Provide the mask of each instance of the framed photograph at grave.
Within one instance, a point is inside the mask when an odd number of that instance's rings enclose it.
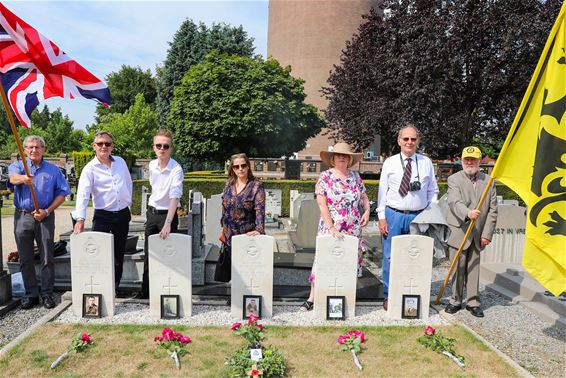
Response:
[[[102,294],[83,294],[82,301],[82,317],[87,318],[101,318],[101,304]]]
[[[243,319],[248,319],[252,315],[256,316],[261,319],[262,296],[252,295],[243,295]]]
[[[327,296],[326,319],[329,320],[345,320],[345,296]]]
[[[161,311],[161,319],[176,319],[180,318],[179,300],[180,296],[178,295],[160,295]]]
[[[416,319],[420,318],[420,295],[402,295],[402,318],[407,319]]]

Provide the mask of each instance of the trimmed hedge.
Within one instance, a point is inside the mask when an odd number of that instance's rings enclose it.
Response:
[[[75,174],[75,178],[79,178],[83,168],[94,157],[94,151],[81,151],[79,152],[72,152],[71,156],[72,156],[74,164]]]
[[[290,189],[302,192],[314,192],[316,180],[263,180],[264,187],[267,189],[282,189],[282,217],[288,217],[290,200],[289,193]],[[195,190],[200,191],[205,198],[209,198],[214,194],[218,194],[222,193],[226,180],[225,178],[218,178],[192,178],[184,180],[183,195],[181,199],[181,206],[187,207],[189,200],[189,190]],[[148,180],[136,180],[133,184],[133,203],[131,209],[132,213],[138,215],[141,213],[141,192],[142,186],[150,187]],[[497,193],[505,199],[514,199],[519,200],[519,203],[524,206],[524,204],[520,197],[507,187],[501,184],[497,184]],[[376,202],[379,182],[378,180],[365,180],[366,191],[370,199]],[[439,198],[447,192],[447,183],[438,183],[439,187]]]

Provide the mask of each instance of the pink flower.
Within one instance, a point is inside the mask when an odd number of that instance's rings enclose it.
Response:
[[[187,336],[182,336],[182,334],[179,338],[179,341],[182,343],[190,343],[192,340]]]
[[[429,337],[434,335],[435,333],[435,328],[434,328],[431,326],[427,326],[424,332],[425,336]]]
[[[174,334],[175,334],[173,330],[169,328],[164,328],[162,332],[162,334],[163,338],[167,340],[170,339],[174,338]]]
[[[257,320],[260,318],[256,316],[252,314],[251,314],[248,319],[248,325],[252,325],[250,324],[257,322]]]
[[[342,345],[343,344],[349,339],[349,336],[347,336],[341,335],[340,337],[339,335],[337,342],[338,340],[338,343]]]
[[[154,342],[156,342],[160,341],[160,337],[156,336],[155,338],[154,336]]]
[[[238,322],[236,322],[232,324],[231,329],[234,331],[238,329],[242,326],[242,323]]]
[[[88,343],[86,344],[90,344],[91,343],[91,339],[89,335],[85,332],[83,332],[81,337],[82,341]]]
[[[361,341],[363,343],[365,340],[365,335],[363,331],[353,330],[351,330],[348,334],[348,336],[352,336],[352,335],[360,339],[360,343]]]
[[[261,331],[263,331],[264,328],[263,325],[259,324],[256,324],[257,328]]]

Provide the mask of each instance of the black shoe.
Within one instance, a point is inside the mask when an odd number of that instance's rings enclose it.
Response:
[[[468,310],[473,316],[481,318],[484,317],[484,314],[480,307],[478,306],[470,307],[472,306],[466,306],[466,310]]]
[[[50,295],[45,295],[47,296],[43,296],[42,301],[43,299],[43,306],[47,309],[51,309],[55,307],[56,305],[54,298]]]
[[[311,311],[314,309],[314,303],[310,301],[306,300],[299,308],[299,310],[304,312]]]
[[[451,314],[453,314],[457,312],[462,309],[461,305],[458,305],[448,304],[445,309],[445,312]]]
[[[21,300],[21,308],[24,309],[30,309],[39,304],[39,298],[37,297],[23,297]]]

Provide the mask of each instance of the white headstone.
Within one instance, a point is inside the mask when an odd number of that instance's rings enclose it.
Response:
[[[289,193],[289,217],[292,219],[294,219],[294,203],[300,193],[298,190],[290,190]]]
[[[151,235],[148,240],[149,258],[150,314],[154,318],[159,319],[161,316],[161,295],[179,295],[179,314],[181,318],[186,317],[190,317],[192,312],[192,294],[191,261],[192,256],[191,249],[191,236],[187,235],[174,233],[169,235],[166,239],[162,239],[157,235]]]
[[[82,316],[83,298],[83,294],[102,294],[102,299],[99,308],[101,316],[114,316],[115,286],[114,258],[113,243],[113,235],[109,233],[97,232],[83,232],[79,234],[71,234],[70,240],[71,244],[71,270],[73,310],[77,316]]]
[[[402,299],[403,295],[420,295],[420,319],[427,320],[429,315],[430,295],[432,270],[434,239],[426,236],[414,235],[401,235],[392,238],[390,272],[388,311],[389,318],[396,319],[402,319]]]
[[[282,189],[266,189],[265,218],[265,222],[273,222],[277,218],[281,217]]]
[[[272,315],[273,291],[273,254],[275,239],[271,236],[263,235],[253,236],[240,235],[232,237],[231,304],[231,313],[233,318],[242,318],[243,312],[243,295],[255,295],[262,296],[262,308],[261,312],[262,318],[270,318]]]
[[[222,194],[211,195],[211,198],[206,201],[206,206],[205,233],[205,244],[211,244],[216,245],[220,247],[221,244],[218,238],[220,237],[222,230],[220,222],[222,213]]]
[[[329,235],[317,236],[316,240],[315,271],[315,280],[314,287],[315,291],[314,300],[314,308],[315,316],[320,319],[326,319],[326,310],[327,296],[345,296],[345,312],[346,318],[353,318],[355,314],[357,275],[358,245],[358,238],[350,235],[346,235],[339,239]]]

